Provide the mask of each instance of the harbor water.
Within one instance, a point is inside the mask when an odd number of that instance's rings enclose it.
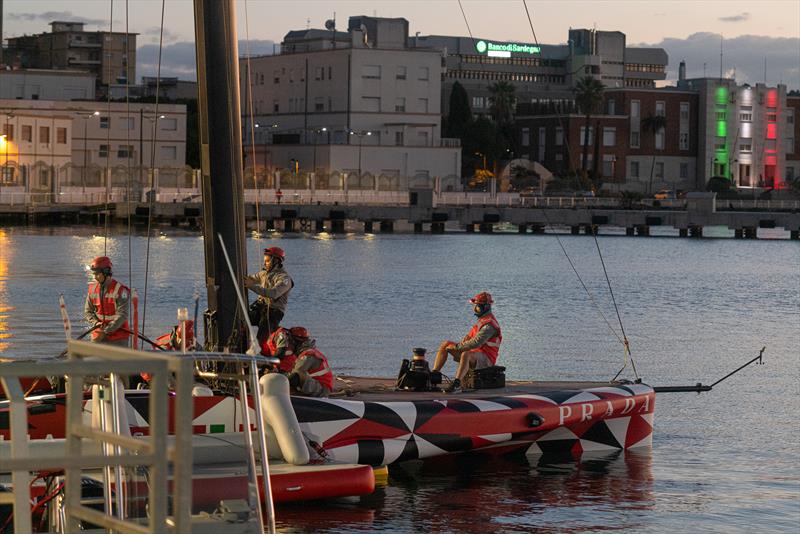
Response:
[[[597,241],[639,376],[653,386],[712,383],[756,355],[764,345],[764,365],[752,365],[705,393],[659,393],[652,450],[575,458],[522,457],[490,460],[474,454],[393,469],[388,483],[366,498],[278,507],[278,525],[282,532],[473,532],[624,531],[643,532],[797,532],[800,517],[800,244],[784,239],[751,240],[600,236]],[[468,298],[481,290],[491,291],[503,333],[500,361],[511,379],[610,380],[624,364],[619,325],[594,238],[587,236],[510,234],[380,235],[276,234],[247,241],[250,272],[259,269],[263,247],[276,245],[286,249],[286,266],[296,282],[283,325],[307,327],[338,373],[393,377],[413,346],[434,349],[442,339],[461,339],[473,322]],[[65,342],[57,299],[63,293],[76,334],[86,327],[81,318],[88,280],[85,264],[105,252],[114,259],[115,277],[137,289],[147,337],[155,338],[175,324],[177,307],[194,308],[193,294],[206,306],[202,237],[166,228],[150,241],[149,274],[145,277],[147,238],[118,232],[106,240],[93,228],[0,228],[0,357],[42,357],[61,353]],[[583,288],[560,246],[564,247],[592,297]],[[631,364],[621,376],[635,378]]]

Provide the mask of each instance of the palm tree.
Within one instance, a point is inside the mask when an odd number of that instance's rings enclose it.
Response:
[[[589,136],[591,115],[596,111],[602,101],[604,88],[602,82],[590,76],[587,76],[578,80],[574,89],[575,95],[575,100],[579,110],[585,116],[585,121],[582,157],[582,163],[581,168],[585,173],[587,169]]]
[[[495,122],[501,127],[509,124],[512,122],[515,109],[516,99],[515,91],[516,87],[511,83],[504,81],[499,81],[487,87],[492,96],[489,97],[490,107],[490,113]]]
[[[661,115],[650,115],[642,121],[643,130],[652,132],[653,136],[653,157],[651,167],[650,177],[648,187],[648,194],[651,194],[655,161],[656,157],[655,148],[655,141],[656,135],[664,130],[667,124],[666,116]]]

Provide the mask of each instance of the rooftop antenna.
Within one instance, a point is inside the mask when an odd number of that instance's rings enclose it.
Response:
[[[326,29],[332,32],[331,41],[333,49],[335,46],[335,36],[336,32],[335,21],[335,11],[333,14],[333,18],[326,20],[325,25]]]
[[[307,18],[307,28],[306,28],[307,30],[310,29],[310,18]]]

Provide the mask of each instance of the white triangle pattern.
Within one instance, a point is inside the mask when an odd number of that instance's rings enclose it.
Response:
[[[624,397],[633,396],[630,392],[622,388],[608,387],[599,387],[586,390],[593,393],[605,393]]]
[[[353,443],[348,445],[327,450],[330,459],[338,462],[349,463],[357,463],[359,458],[359,449],[357,444]]]
[[[300,423],[300,427],[302,432],[315,441],[322,444],[334,436],[338,434],[356,422],[352,419],[345,419],[341,420],[309,422]]]
[[[619,417],[621,418],[607,419],[604,421],[606,425],[619,444],[624,448],[626,441],[627,432],[630,421],[630,417]]]
[[[409,433],[395,438],[382,440],[384,448],[384,457],[383,464],[387,465],[393,462],[399,458],[405,448],[407,443],[413,434]]]
[[[448,452],[444,450],[418,436],[415,436],[415,440],[419,452],[418,457],[420,459],[428,457],[442,455]]]
[[[479,408],[480,412],[484,412],[497,411],[510,410],[511,408],[505,405],[495,402],[477,399],[463,399],[464,401],[472,404]]]
[[[410,402],[379,402],[377,403],[390,409],[398,415],[404,422],[409,432],[414,430],[417,417],[417,413],[416,406]]]
[[[532,395],[527,394],[523,395],[515,395],[510,398],[522,398],[526,399],[542,401],[554,405],[558,405],[557,402],[549,398],[537,395]]]
[[[601,399],[599,397],[586,391],[582,391],[574,396],[566,400],[561,403],[562,405],[572,403],[592,402]]]
[[[578,438],[571,430],[565,427],[558,427],[541,437],[538,441],[566,440],[570,439],[573,440],[577,440]]]
[[[365,403],[360,401],[350,401],[335,399],[316,399],[314,400],[334,405],[349,411],[349,412],[353,413],[356,418],[362,418],[365,412]]]
[[[580,442],[583,452],[601,451],[616,450],[619,449],[610,445],[587,440],[581,439]]]
[[[476,436],[479,438],[496,443],[504,442],[509,440],[513,437],[511,433],[501,433],[503,434],[484,435]]]

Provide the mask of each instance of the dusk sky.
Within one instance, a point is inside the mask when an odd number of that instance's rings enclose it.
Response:
[[[623,31],[629,46],[657,46],[667,49],[670,61],[668,79],[675,80],[679,60],[686,59],[689,78],[704,75],[718,76],[720,68],[720,36],[724,37],[723,71],[741,82],[754,83],[764,81],[764,58],[767,63],[767,83],[774,84],[783,82],[791,89],[800,89],[800,0],[746,1],[645,1],[547,1],[527,0],[538,43],[552,44],[565,43],[569,27]],[[269,53],[289,30],[320,27],[336,13],[337,29],[346,30],[348,16],[358,15],[403,17],[410,21],[410,33],[469,36],[469,32],[456,0],[354,1],[238,0],[240,53],[247,53],[246,5],[250,53]],[[98,29],[108,30],[112,22],[112,0],[4,0],[4,38],[47,31],[52,20],[85,21],[87,30]],[[461,0],[473,36],[497,40],[534,42],[522,0]],[[166,0],[162,74],[194,80],[193,17],[191,0]],[[161,6],[161,0],[128,0],[128,31],[139,33],[138,76],[155,73]],[[114,0],[113,5],[113,31],[126,31],[126,1]]]

